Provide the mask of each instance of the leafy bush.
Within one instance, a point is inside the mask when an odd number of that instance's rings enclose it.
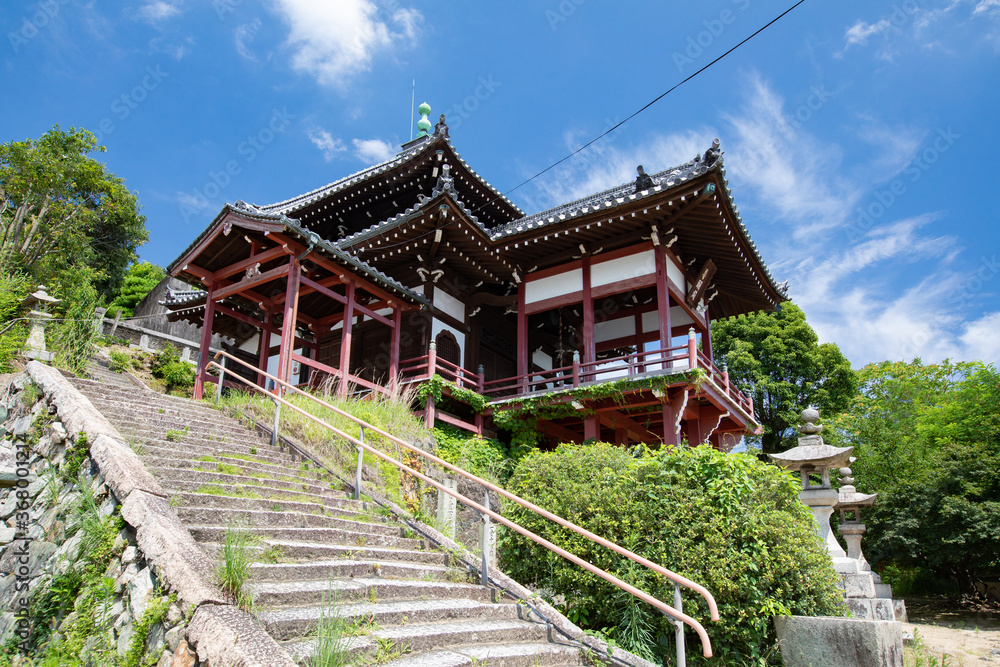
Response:
[[[721,621],[710,623],[705,601],[685,590],[685,612],[704,621],[720,664],[765,658],[775,641],[771,620],[776,614],[837,615],[844,611],[831,560],[815,533],[812,514],[798,499],[799,484],[794,476],[749,454],[722,454],[708,447],[630,451],[604,444],[584,446],[563,445],[553,452],[538,452],[521,460],[508,485],[514,493],[705,586],[718,601]],[[508,531],[500,536],[500,555],[503,566],[513,577],[565,597],[566,613],[583,627],[602,632],[628,650],[655,660],[672,654],[673,624],[657,611],[541,547]],[[669,604],[673,599],[673,583],[516,505],[508,513],[509,518]],[[691,649],[688,660],[702,664],[701,659]],[[689,644],[699,641],[691,634]]]
[[[194,367],[187,362],[181,361],[178,350],[168,342],[163,349],[153,357],[150,366],[153,376],[165,380],[167,392],[175,388],[184,388],[193,386],[196,373]]]
[[[3,331],[0,335],[0,373],[11,372],[10,360],[21,350],[28,334],[28,325],[24,322],[13,323],[19,308],[24,299],[30,291],[30,284],[28,278],[22,274],[16,274],[12,275],[0,274],[0,327]]]
[[[110,362],[109,366],[110,370],[116,373],[121,373],[129,370],[132,366],[132,357],[127,353],[122,351],[114,350],[110,352]]]
[[[434,438],[438,448],[438,456],[451,463],[489,481],[504,481],[512,474],[513,462],[508,458],[506,449],[501,442],[472,434],[453,427],[446,426],[433,429]]]

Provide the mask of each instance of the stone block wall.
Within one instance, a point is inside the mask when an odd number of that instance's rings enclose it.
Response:
[[[25,638],[49,637],[52,643],[70,649],[83,664],[104,667],[154,664],[158,667],[208,667],[226,665],[245,667],[293,667],[290,657],[247,615],[232,604],[214,583],[214,566],[175,515],[168,496],[111,424],[57,370],[33,361],[23,374],[0,378],[0,402],[7,408],[6,437],[0,440],[0,665],[20,664],[17,655]]]

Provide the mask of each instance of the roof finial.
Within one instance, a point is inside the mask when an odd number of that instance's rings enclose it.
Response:
[[[418,111],[421,115],[421,119],[417,122],[418,132],[418,138],[427,136],[431,129],[432,125],[428,117],[431,112],[431,107],[425,102],[418,107]]]

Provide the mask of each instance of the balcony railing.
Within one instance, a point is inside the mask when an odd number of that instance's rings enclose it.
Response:
[[[658,375],[677,374],[700,368],[718,391],[753,419],[754,409],[752,401],[730,382],[728,370],[717,367],[702,350],[698,349],[695,337],[690,335],[687,344],[660,350],[640,351],[631,354],[589,362],[581,362],[578,353],[574,353],[573,361],[571,365],[494,380],[485,381],[482,367],[475,373],[437,356],[435,346],[432,341],[429,354],[403,361],[400,368],[403,382],[419,382],[427,380],[436,374],[460,387],[475,391],[493,401],[514,397],[580,387],[584,385],[649,374]]]

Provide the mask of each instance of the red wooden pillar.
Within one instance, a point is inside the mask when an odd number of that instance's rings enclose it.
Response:
[[[300,268],[294,258],[290,258],[290,263],[286,286],[286,292],[284,304],[277,378],[289,383],[292,364],[291,359],[295,344],[295,328],[297,316],[300,281]]]
[[[658,247],[654,249],[656,273],[657,300],[659,327],[659,335],[661,350],[665,350],[671,347],[671,330],[670,301],[667,268],[665,252],[663,248]]]
[[[600,424],[597,416],[594,415],[584,417],[584,440],[600,440]]]
[[[582,288],[583,310],[583,363],[590,364],[592,369],[596,358],[595,322],[594,305],[591,292],[591,265],[589,256],[584,256],[582,260]],[[584,380],[593,380],[593,375],[587,375]]]
[[[529,366],[528,351],[528,317],[526,311],[526,287],[525,283],[519,283],[518,289],[517,328],[516,336],[517,340],[517,375],[521,377],[520,383],[523,393],[527,388],[527,375]]]
[[[688,444],[691,446],[696,446],[702,444],[703,440],[703,434],[701,424],[701,419],[693,418],[687,420],[685,424],[685,431],[687,436]]]
[[[688,354],[689,368],[693,369],[698,366],[697,347],[696,333],[694,327],[689,328],[688,343]]]
[[[214,281],[208,287],[206,298],[205,312],[201,335],[198,365],[193,393],[193,399],[200,400],[203,396],[204,386],[206,375],[206,367],[210,359],[210,347],[215,311],[214,293],[216,285]]]
[[[680,444],[680,436],[676,429],[676,424],[677,416],[674,408],[672,404],[668,402],[663,404],[662,408],[663,422],[663,441],[665,445],[676,445]]]
[[[393,312],[393,320],[390,343],[389,376],[389,383],[390,391],[394,391],[398,383],[400,352],[401,320],[401,316],[402,310],[400,306],[396,306]]]
[[[261,331],[258,349],[258,368],[260,372],[257,376],[257,384],[262,387],[266,387],[266,379],[263,373],[267,371],[267,367],[270,355],[270,348],[273,328],[273,308],[267,307],[264,312],[264,325]]]
[[[355,299],[355,282],[352,278],[346,285],[346,301],[342,329],[340,357],[340,380],[338,392],[342,397],[347,395],[348,389],[353,327]]]

